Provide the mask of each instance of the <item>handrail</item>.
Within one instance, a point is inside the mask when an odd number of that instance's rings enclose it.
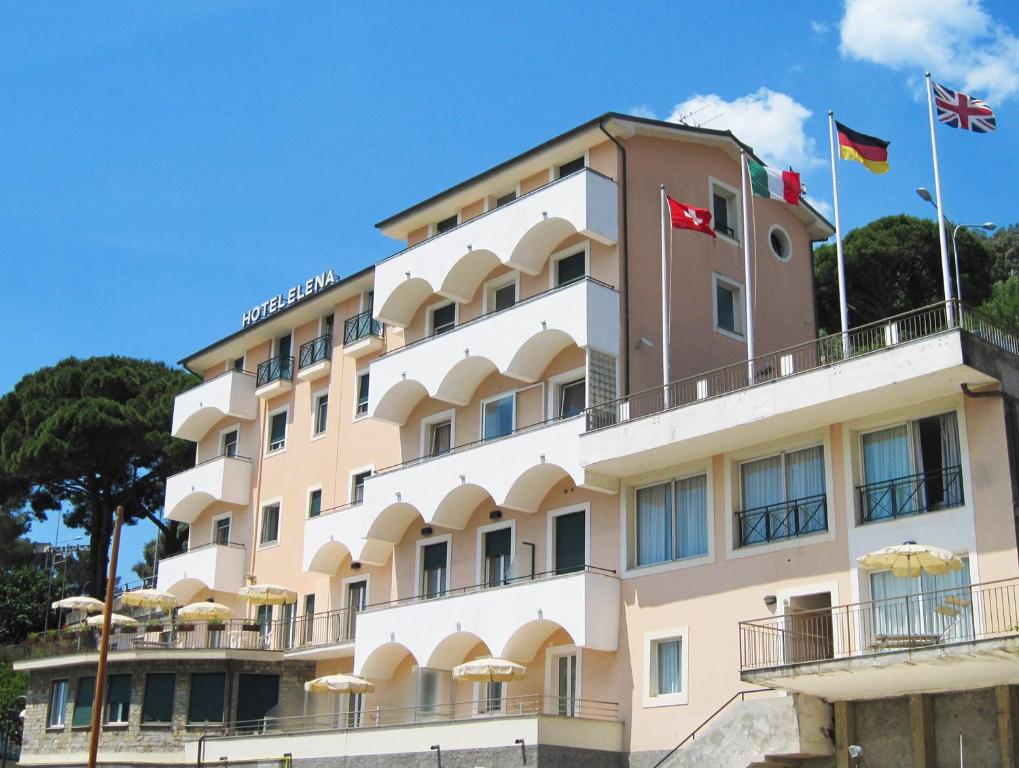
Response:
[[[298,368],[301,369],[306,367],[331,358],[332,346],[332,334],[324,334],[299,346],[299,355]]]
[[[614,179],[592,168],[585,166],[572,173],[554,180],[526,193],[507,203],[497,208],[493,208],[456,225],[456,226],[427,238],[390,255],[380,260],[376,265],[389,261],[425,244],[433,241],[442,236],[456,231],[466,225],[488,216],[498,211],[502,211],[515,204],[549,188],[586,172],[615,183]]]
[[[735,511],[739,532],[739,539],[741,547],[822,532],[828,529],[826,493],[814,495]],[[818,517],[820,517],[820,527],[815,527]],[[801,521],[801,514],[807,512],[805,519]],[[764,538],[755,538],[762,533]]]
[[[384,330],[383,322],[372,319],[372,310],[368,309],[344,320],[344,330],[343,345],[347,346],[369,336],[375,336],[382,338]]]
[[[862,522],[866,523],[918,515],[962,505],[965,500],[960,466],[956,465],[933,470],[864,484],[856,486],[860,501]],[[937,504],[931,504],[930,491],[937,488],[936,483],[940,485],[942,500]],[[906,493],[905,498],[899,498],[901,491]]]
[[[198,463],[186,469],[167,477],[168,480],[172,478],[185,474],[195,469],[215,462],[227,458],[232,458],[244,461],[250,462],[252,458],[236,454],[225,452],[218,455]]]
[[[318,514],[313,516],[309,516],[307,519],[311,520],[330,514],[359,506],[363,503],[363,499],[356,499],[347,503],[320,510]]]
[[[744,702],[746,695],[768,692],[774,693],[774,689],[764,688],[742,690],[734,694],[703,721],[687,736],[657,762],[651,768],[659,768],[681,748],[688,742],[695,740],[696,734],[700,731],[722,712],[732,704],[737,698]]]
[[[163,563],[174,558],[190,553],[214,547],[224,547],[244,549],[246,545],[243,543],[230,541],[223,543],[213,541],[167,555],[161,558],[159,562]]]
[[[444,337],[461,329],[470,326],[495,315],[510,312],[517,308],[554,293],[568,289],[582,283],[588,283],[600,286],[615,292],[615,287],[590,276],[584,276],[555,287],[550,288],[517,301],[513,305],[499,309],[494,309],[456,325],[448,330],[440,333],[433,333],[386,352],[375,358],[374,362],[397,355],[404,351],[432,340],[440,336]]]
[[[294,360],[293,356],[276,356],[258,364],[257,373],[256,387],[261,387],[276,381],[281,380],[292,381],[293,377],[293,368]]]

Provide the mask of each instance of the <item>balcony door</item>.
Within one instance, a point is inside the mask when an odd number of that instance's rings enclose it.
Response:
[[[238,452],[238,445],[239,437],[238,430],[233,429],[223,433],[222,439],[222,455],[230,457],[236,457]]]
[[[586,542],[587,532],[586,513],[583,509],[578,511],[561,514],[553,518],[554,554],[553,568],[556,574],[562,574],[576,572],[582,570],[586,564]]]
[[[367,608],[368,602],[367,580],[361,580],[347,584],[346,605],[347,610],[345,619],[346,625],[342,640],[353,640],[356,636],[356,629],[357,615]]]
[[[290,333],[278,338],[276,344],[276,357],[281,358],[289,357],[291,355],[292,343],[292,337]]]
[[[446,594],[448,580],[448,542],[441,541],[435,543],[423,545],[421,549],[421,594],[426,599],[440,597]]]
[[[230,542],[231,517],[228,515],[214,520],[213,527],[213,542],[218,545],[227,546]]]
[[[550,648],[551,660],[550,680],[552,689],[549,693],[551,697],[546,710],[553,714],[571,717],[579,714],[577,703],[579,684],[579,674],[578,655],[576,649],[572,647],[561,647],[560,649]]]
[[[484,533],[484,551],[485,555],[484,568],[484,582],[486,586],[493,587],[508,583],[511,558],[512,540],[512,530],[509,526]]]

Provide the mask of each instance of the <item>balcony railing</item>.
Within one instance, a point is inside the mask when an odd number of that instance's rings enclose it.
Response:
[[[327,645],[352,643],[356,636],[356,621],[359,610],[339,609],[297,618],[292,650],[296,650]]]
[[[720,234],[722,234],[731,239],[736,239],[736,233],[734,228],[723,224],[715,223],[713,226],[714,230]]]
[[[382,322],[372,318],[372,310],[369,309],[344,321],[344,334],[343,343],[345,347],[362,339],[372,336],[383,338],[384,326]]]
[[[302,369],[331,358],[332,348],[332,334],[326,334],[302,345],[299,349],[299,359],[298,363],[299,369]]]
[[[215,547],[228,547],[238,549],[244,549],[245,545],[241,543],[228,541],[224,542],[213,541],[204,544],[189,548],[185,545],[181,551],[162,557],[159,562],[165,562],[179,556],[192,552],[196,552]]]
[[[918,515],[962,505],[964,501],[961,467],[954,466],[946,468],[857,486],[862,514],[862,521],[865,523]]]
[[[720,396],[891,348],[902,343],[961,329],[1012,354],[1019,355],[1019,330],[1004,327],[965,305],[952,302],[933,305],[849,330],[846,334],[836,333],[792,347],[729,365],[622,398],[592,406],[586,410],[587,430],[591,431]]]
[[[792,538],[824,531],[828,528],[826,497],[824,493],[795,500],[752,508],[736,512],[739,534],[739,546],[743,547],[756,544]]]
[[[256,387],[261,387],[277,381],[293,381],[293,370],[294,358],[291,356],[277,356],[259,364],[257,368],[257,374]]]
[[[790,666],[806,663],[871,655],[908,649],[927,648],[1019,635],[1019,578],[950,588],[860,603],[813,610],[743,622],[739,624],[741,664],[742,671]]]
[[[234,722],[217,729],[209,728],[206,734],[228,736],[259,733],[293,734],[405,725],[420,723],[466,722],[497,717],[557,716],[614,722],[618,719],[618,702],[531,694],[522,696],[510,696],[486,700],[448,701],[403,708],[376,708],[357,711],[283,717],[267,717],[256,720]]]

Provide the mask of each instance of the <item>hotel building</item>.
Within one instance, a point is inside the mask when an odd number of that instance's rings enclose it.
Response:
[[[814,301],[812,243],[829,238],[833,227],[811,207],[755,198],[750,212],[741,205],[740,142],[731,134],[609,113],[575,128],[378,223],[401,250],[354,275],[323,275],[246,315],[244,328],[181,361],[204,381],[175,400],[172,433],[195,444],[195,466],[167,481],[165,516],[189,526],[188,550],[159,563],[158,586],[186,602],[211,600],[232,607],[234,618],[221,623],[152,621],[114,637],[99,756],[104,765],[230,764],[329,766],[959,765],[1016,765],[1019,628],[1014,397],[1019,391],[1019,339],[968,309],[940,304],[819,340]],[[22,765],[83,765],[97,659],[94,636],[79,633],[16,665],[31,674]],[[659,189],[663,182],[674,198],[711,209],[717,238],[676,230],[669,292],[670,384],[663,388]],[[913,579],[859,567],[858,556],[908,541],[952,551],[963,568]],[[454,666],[488,657],[513,660],[527,675],[508,683],[456,679]],[[742,232],[750,215],[756,359],[748,362]],[[373,691],[338,695],[305,693],[303,682],[336,672],[365,679]],[[297,601],[253,607],[237,591],[252,584],[283,585]]]

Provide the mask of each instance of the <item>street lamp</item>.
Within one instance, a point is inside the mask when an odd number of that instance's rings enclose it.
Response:
[[[959,224],[953,228],[952,245],[954,268],[954,277],[956,298],[961,304],[962,298],[962,291],[956,243],[956,237],[958,230],[963,228],[972,229],[982,229],[988,231],[994,231],[996,228],[996,224],[992,222],[986,222],[982,224]],[[915,190],[917,195],[923,200],[931,204],[937,211],[937,206],[928,190],[924,187],[920,187]],[[950,221],[945,215],[944,219],[947,226],[952,226]]]

